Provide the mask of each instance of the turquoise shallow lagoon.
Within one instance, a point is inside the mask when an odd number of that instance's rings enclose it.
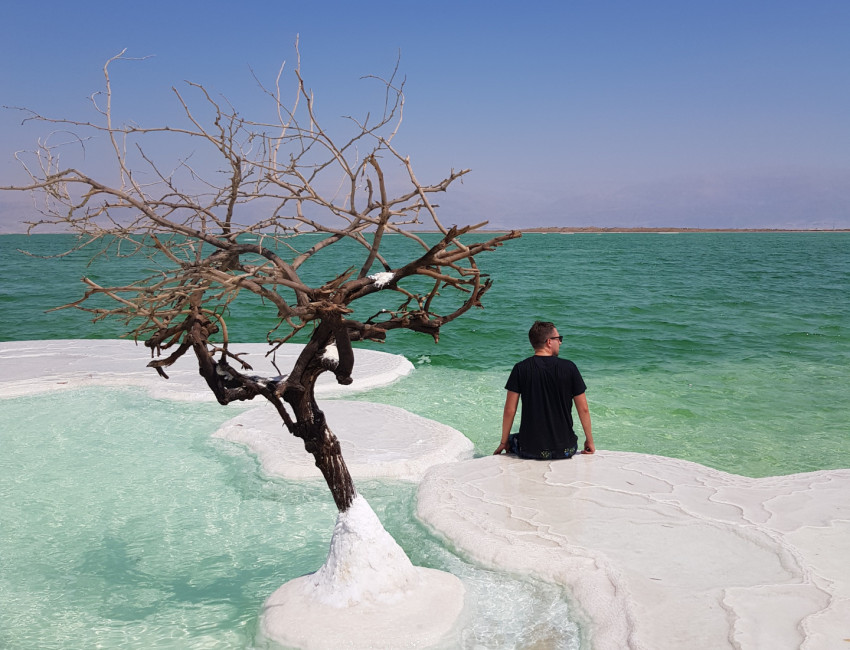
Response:
[[[438,346],[425,337],[402,333],[378,349],[407,355],[418,370],[404,380],[356,398],[396,405],[459,429],[473,441],[478,454],[489,454],[498,442],[504,380],[511,365],[528,353],[525,332],[534,318],[553,319],[566,336],[563,351],[584,373],[598,447],[673,456],[751,477],[850,467],[850,398],[850,233],[527,235],[481,261],[497,281],[481,309],[447,327]],[[235,412],[215,405],[154,401],[141,391],[92,389],[0,400],[0,521],[0,646],[20,648],[83,647],[252,647],[256,615],[264,598],[284,581],[316,569],[324,559],[336,512],[323,485],[269,480],[246,451],[209,435]],[[581,641],[563,594],[553,587],[482,570],[455,555],[413,517],[414,485],[376,481],[359,487],[415,563],[454,571],[477,596],[482,617],[466,631],[467,648],[486,641],[487,647],[576,647]],[[136,271],[102,259],[87,267],[85,255],[51,260],[22,256],[19,247],[43,254],[60,252],[68,237],[43,235],[34,237],[0,236],[0,269],[6,279],[0,289],[0,336],[5,340],[118,337],[116,324],[91,325],[83,313],[43,311],[80,296],[82,274],[121,282]],[[240,305],[235,340],[261,341],[269,320],[251,305]]]
[[[324,562],[337,513],[324,484],[317,481],[293,482],[263,477],[255,461],[242,448],[209,435],[236,411],[153,399],[141,390],[88,389],[2,401],[4,422],[15,422],[0,433],[0,518],[4,523],[0,538],[0,600],[3,604],[0,648],[253,648],[257,615],[265,599],[284,582],[316,569]],[[357,486],[416,564],[450,571],[463,579],[471,596],[481,603],[465,635],[471,646],[501,637],[496,647],[522,647],[544,634],[561,639],[561,647],[576,647],[579,632],[569,620],[566,599],[557,587],[477,568],[447,550],[412,517],[415,484],[366,482]],[[501,613],[516,605],[516,619],[504,626]],[[536,616],[547,611],[542,627]]]

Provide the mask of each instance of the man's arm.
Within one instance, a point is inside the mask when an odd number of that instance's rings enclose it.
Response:
[[[520,394],[509,390],[507,393],[503,414],[501,441],[499,446],[494,453],[494,455],[500,454],[508,449],[508,439],[513,423],[518,406]]]
[[[574,402],[585,436],[584,453],[591,454],[595,452],[595,447],[592,435],[591,422],[590,413],[585,394],[574,396]]]

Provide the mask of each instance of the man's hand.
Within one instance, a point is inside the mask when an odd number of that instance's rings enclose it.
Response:
[[[503,413],[502,425],[500,438],[501,442],[499,446],[493,454],[496,455],[509,451],[509,436],[518,407],[520,394],[509,390],[506,393],[506,398]]]
[[[592,440],[586,440],[584,444],[583,451],[583,453],[589,454],[593,454],[595,451],[595,446]]]

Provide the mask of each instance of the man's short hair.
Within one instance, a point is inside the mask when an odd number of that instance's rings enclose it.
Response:
[[[545,321],[535,321],[528,332],[528,336],[532,347],[536,350],[545,346],[547,340],[555,329],[554,323]]]

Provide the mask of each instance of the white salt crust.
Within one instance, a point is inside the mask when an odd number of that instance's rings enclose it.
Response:
[[[336,648],[425,648],[445,643],[455,635],[464,603],[465,590],[461,581],[449,573],[413,566],[403,551],[386,531],[364,498],[358,495],[349,510],[338,515],[326,563],[315,573],[287,582],[269,597],[263,607],[260,619],[260,634],[264,639],[306,650]]]
[[[470,440],[453,428],[415,415],[403,409],[387,405],[362,402],[324,400],[319,403],[330,428],[338,437],[347,467],[354,478],[385,478],[418,481],[432,465],[472,458],[474,446]],[[265,405],[245,412],[223,424],[214,435],[246,446],[257,456],[266,475],[292,479],[322,479],[321,474],[315,466],[313,457],[305,451],[303,441],[289,434],[283,425],[279,415],[270,404]]]
[[[565,586],[594,650],[711,648],[788,650],[841,648],[848,645],[850,613],[850,499],[850,469],[756,479],[736,476],[685,461],[633,453],[600,451],[568,460],[545,462],[495,456],[432,468],[419,485],[417,513],[421,519],[480,564],[497,569],[527,574]]]
[[[92,386],[105,387],[137,386],[144,388],[155,398],[191,401],[216,401],[214,396],[199,373],[194,355],[190,352],[165,371],[169,376],[168,380],[161,378],[154,369],[145,366],[151,359],[150,351],[141,344],[125,340],[38,340],[15,342],[0,342],[0,364],[3,370],[0,380],[0,397],[9,398],[55,390]],[[342,396],[388,384],[412,372],[414,366],[403,356],[358,348],[354,350],[355,362],[352,385],[339,385],[331,372],[322,373],[317,383],[316,394],[320,397]],[[230,352],[247,353],[242,357],[254,368],[243,372],[270,378],[290,371],[304,346],[292,344],[284,344],[276,354],[277,370],[265,355],[270,347],[264,343],[230,344]],[[231,365],[238,369],[238,365],[231,360]],[[245,408],[245,401],[236,405]]]
[[[368,276],[378,288],[382,288],[387,285],[392,281],[395,276],[394,272],[380,272]]]
[[[322,358],[330,363],[334,367],[338,366],[339,360],[339,354],[337,346],[334,344],[329,344],[325,349],[322,355]]]

